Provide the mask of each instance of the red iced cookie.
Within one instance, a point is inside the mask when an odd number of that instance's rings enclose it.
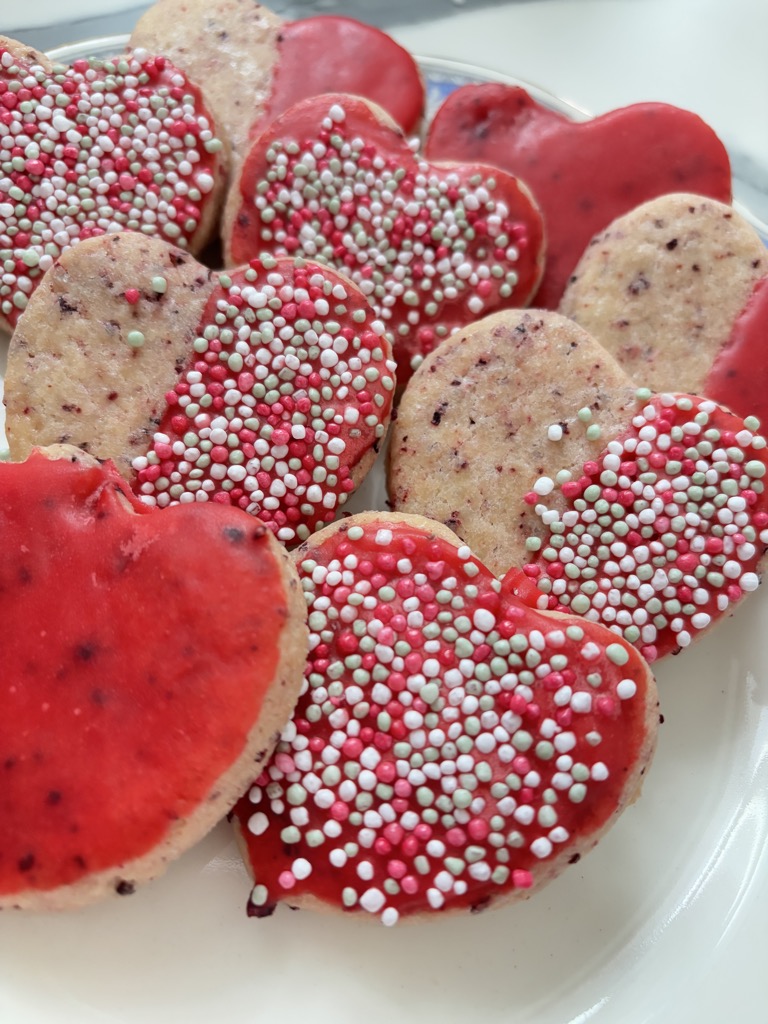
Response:
[[[401,385],[423,356],[456,329],[498,308],[525,306],[540,280],[543,256],[543,229],[540,215],[525,186],[507,173],[478,164],[432,165],[415,155],[398,128],[361,98],[335,95],[308,99],[277,118],[253,144],[226,205],[223,230],[229,263],[238,263],[265,248],[274,253],[289,253],[329,262],[351,276],[368,297],[384,323],[394,347]]]
[[[262,918],[279,902],[374,914],[389,926],[405,915],[483,907],[529,895],[590,849],[637,792],[653,750],[657,721],[656,692],[652,677],[636,650],[599,625],[524,608],[447,528],[415,516],[369,512],[338,523],[312,538],[295,553],[309,609],[310,649],[303,695],[267,769],[236,807],[236,818],[254,882],[248,913]]]
[[[547,234],[547,260],[544,278],[531,304],[541,308],[556,309],[572,271],[591,238],[619,216],[648,199],[670,192],[693,192],[727,202],[732,198],[729,157],[716,135],[698,116],[670,105],[655,103],[636,104],[578,123],[535,102],[522,87],[487,84],[460,87],[446,99],[430,125],[424,153],[432,160],[478,160],[497,165],[525,180],[542,208]]]
[[[226,812],[270,751],[299,691],[306,639],[303,609],[294,573],[283,551],[262,525],[235,509],[178,508],[163,514],[153,513],[132,497],[114,468],[68,448],[34,453],[25,464],[0,463],[0,520],[4,526],[0,562],[0,611],[5,629],[0,697],[0,769],[3,781],[0,838],[0,907],[60,908],[78,905],[110,893],[131,894],[136,884],[161,874],[168,862],[202,836]]]
[[[531,491],[530,500],[544,523],[544,535],[528,542],[535,554],[523,571],[512,569],[504,583],[527,602],[539,607],[579,613],[589,620],[601,622],[639,648],[649,662],[688,646],[700,633],[731,612],[744,595],[757,589],[761,562],[768,546],[768,498],[764,484],[768,454],[756,419],[741,419],[709,400],[685,395],[663,395],[652,398],[624,433],[609,443],[606,450],[566,483],[538,488],[546,499]]]
[[[63,251],[81,240],[108,232],[134,230],[166,239],[196,252],[211,234],[224,180],[221,142],[214,137],[214,128],[197,86],[167,60],[140,52],[108,60],[77,60],[71,68],[53,67],[44,55],[0,36],[0,117],[4,143],[0,171],[3,181],[0,209],[0,258],[4,271],[0,287],[0,324],[12,328],[41,277]]]

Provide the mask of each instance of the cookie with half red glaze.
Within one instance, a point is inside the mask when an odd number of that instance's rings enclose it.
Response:
[[[657,392],[673,390],[705,395],[743,416],[756,415],[762,424],[768,423],[768,396],[762,367],[768,357],[768,250],[754,227],[728,205],[697,195],[676,193],[654,199],[616,219],[591,241],[575,268],[559,309],[586,329],[618,360],[627,373]]]
[[[387,926],[406,916],[479,909],[531,895],[594,845],[637,793],[654,748],[658,716],[655,683],[638,651],[603,627],[578,618],[526,609],[446,528],[419,517],[370,512],[337,523],[314,536],[295,553],[309,612],[310,650],[302,696],[267,768],[235,808],[237,828],[254,884],[248,907],[251,916],[268,916],[279,902],[376,916]]]
[[[367,296],[386,326],[387,336],[393,344],[401,384],[429,351],[461,326],[495,309],[526,306],[538,283],[543,268],[544,238],[540,213],[526,186],[505,172],[477,164],[431,164],[414,154],[401,131],[385,114],[360,98],[334,94],[304,100],[276,119],[254,143],[226,203],[223,227],[226,261],[235,264],[262,250],[300,255],[330,263],[349,275]]]
[[[66,909],[110,895],[128,895],[141,883],[154,878],[220,820],[270,752],[300,690],[306,647],[306,614],[291,560],[262,524],[234,508],[178,507],[160,515],[134,498],[111,463],[102,465],[73,447],[35,451],[26,463],[0,463],[0,515],[4,541],[0,555],[0,609],[6,629],[0,697],[0,762],[3,766],[2,825],[0,832],[0,908]]]
[[[387,429],[395,387],[394,366],[383,326],[354,284],[331,268],[297,259],[264,257],[227,273],[213,274],[179,250],[132,232],[93,239],[68,252],[46,277],[19,322],[10,347],[6,384],[7,430],[12,457],[23,458],[34,445],[67,442],[116,462],[144,503],[161,507],[194,501],[231,504],[259,517],[284,543],[294,543],[331,520],[368,471]]]
[[[548,242],[546,270],[532,305],[555,310],[577,262],[592,237],[618,217],[647,200],[666,193],[688,191],[729,203],[732,194],[729,155],[712,129],[695,114],[664,103],[639,103],[579,123],[536,102],[523,88],[497,84],[465,85],[449,95],[435,115],[426,139],[425,152],[430,160],[476,160],[494,164],[521,178],[533,190],[544,216]]]
[[[647,403],[601,453],[568,476],[566,482],[539,481],[527,498],[542,524],[529,539],[530,561],[521,569],[513,568],[505,579],[505,586],[536,607],[573,612],[605,625],[638,647],[649,663],[686,647],[724,616],[731,614],[743,597],[757,589],[768,543],[768,497],[765,486],[768,452],[756,418],[742,419],[707,398],[666,394],[651,397],[646,392]]]
[[[201,249],[212,233],[226,178],[226,152],[198,87],[164,57],[153,57],[141,50],[109,60],[79,59],[70,68],[52,65],[46,56],[11,39],[0,37],[0,116],[5,144],[0,164],[5,202],[0,203],[0,258],[4,270],[0,288],[0,325],[12,329],[42,276],[63,251],[85,239],[108,232],[133,230],[162,238],[194,252]]]
[[[234,163],[240,163],[249,141],[266,123],[303,98],[331,91],[341,91],[363,96],[382,106],[407,133],[417,132],[424,107],[424,85],[415,59],[383,31],[350,18],[332,15],[303,18],[297,21],[285,21],[265,6],[249,0],[158,0],[142,15],[131,34],[130,45],[165,54],[205,86],[205,90],[232,145]]]

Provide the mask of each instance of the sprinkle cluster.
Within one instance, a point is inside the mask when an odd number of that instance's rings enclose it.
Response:
[[[389,345],[382,337],[383,327],[358,289],[331,269],[299,260],[264,257],[229,275],[222,274],[205,310],[192,359],[173,390],[166,394],[167,409],[146,455],[135,458],[136,489],[146,503],[163,507],[171,504],[210,500],[232,504],[260,517],[285,544],[308,537],[313,530],[333,520],[355,485],[350,471],[383,437],[391,408],[395,380]]]
[[[641,661],[630,647],[588,624],[553,620],[504,597],[499,583],[468,552],[384,515],[361,526],[355,517],[318,547],[303,549],[299,567],[309,613],[310,653],[302,697],[268,767],[236,809],[248,844],[255,882],[248,911],[255,916],[270,914],[276,902],[309,892],[349,910],[365,910],[393,925],[401,914],[461,906],[480,909],[503,890],[530,888],[535,882],[537,866],[601,827],[614,810],[643,738],[645,708]]]
[[[39,279],[65,249],[81,240],[104,233],[127,229],[158,236],[184,247],[200,225],[202,204],[215,185],[215,155],[221,147],[202,108],[202,99],[183,74],[161,57],[150,57],[141,51],[113,60],[77,60],[71,68],[56,65],[51,72],[37,64],[25,65],[8,50],[0,46],[0,260],[2,264],[0,312],[14,324]]]
[[[512,178],[500,171],[497,178],[436,168],[416,158],[394,131],[385,150],[371,130],[376,121],[368,111],[359,133],[349,121],[344,105],[333,103],[311,136],[293,141],[290,124],[280,124],[281,135],[265,141],[264,174],[253,182],[253,202],[258,213],[258,240],[272,251],[299,253],[332,264],[352,277],[374,306],[385,325],[402,370],[418,364],[420,358],[457,327],[476,319],[500,304],[524,304],[532,288],[538,251],[531,238],[531,224],[539,218]]]
[[[523,569],[543,593],[538,606],[576,612],[593,621],[600,621],[640,649],[648,661],[690,644],[696,633],[707,628],[715,617],[724,614],[746,593],[758,588],[757,565],[768,545],[768,506],[765,493],[766,443],[754,418],[742,420],[706,399],[665,394],[648,401],[625,435],[609,443],[601,457],[584,464],[581,478],[573,479],[570,471],[537,481],[528,498],[546,529],[545,540],[532,536],[526,544],[535,559]],[[567,503],[567,512],[552,508],[540,499],[554,492],[556,484]],[[646,401],[651,394],[644,391],[638,395]]]

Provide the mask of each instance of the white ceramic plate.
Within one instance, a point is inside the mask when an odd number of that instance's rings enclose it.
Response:
[[[244,916],[250,887],[226,823],[169,869],[167,876],[131,897],[65,915],[4,915],[0,921],[0,1020],[5,1024],[74,1024],[129,1022],[205,1024],[229,1019],[332,1022],[467,1022],[530,1024],[708,1024],[765,1019],[764,945],[768,905],[768,596],[765,586],[730,620],[678,660],[670,659],[658,671],[664,718],[658,752],[642,796],[594,852],[527,904],[460,920],[449,918],[389,930],[369,921],[280,911],[261,922]],[[453,81],[477,78],[477,70],[424,60],[433,97]],[[348,508],[375,507],[385,500],[380,466]],[[537,90],[549,104],[577,115],[575,109]]]

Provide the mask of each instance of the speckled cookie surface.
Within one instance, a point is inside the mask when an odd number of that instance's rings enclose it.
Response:
[[[390,496],[395,510],[425,515],[451,527],[494,572],[502,573],[526,559],[526,538],[541,526],[524,500],[539,477],[556,476],[561,469],[579,466],[602,449],[602,439],[618,431],[635,407],[635,386],[609,354],[581,328],[555,313],[533,310],[501,312],[467,327],[443,343],[424,362],[405,389],[393,429],[389,470]]]
[[[165,406],[164,396],[175,385],[186,362],[215,279],[211,273],[186,252],[134,233],[85,241],[53,267],[26,310],[11,342],[5,383],[6,427],[12,458],[25,459],[35,444],[73,443],[99,458],[112,458],[125,475],[130,474],[133,458],[145,453]]]
[[[576,267],[559,309],[593,335],[612,354],[632,378],[656,391],[687,391],[730,403],[741,416],[756,415],[764,422],[768,409],[764,385],[749,390],[749,381],[744,381],[744,395],[735,390],[734,376],[755,377],[768,358],[768,309],[752,327],[754,338],[750,352],[739,353],[733,344],[735,327],[752,302],[758,284],[768,276],[768,251],[751,225],[728,205],[689,194],[675,194],[656,198],[618,219],[592,241]],[[717,381],[710,380],[717,361]]]
[[[166,54],[203,86],[206,96],[221,119],[236,160],[240,157],[248,140],[251,124],[266,104],[270,93],[282,19],[266,7],[251,0],[218,0],[214,5],[207,0],[161,0],[149,8],[138,21],[130,37],[130,46]]]

